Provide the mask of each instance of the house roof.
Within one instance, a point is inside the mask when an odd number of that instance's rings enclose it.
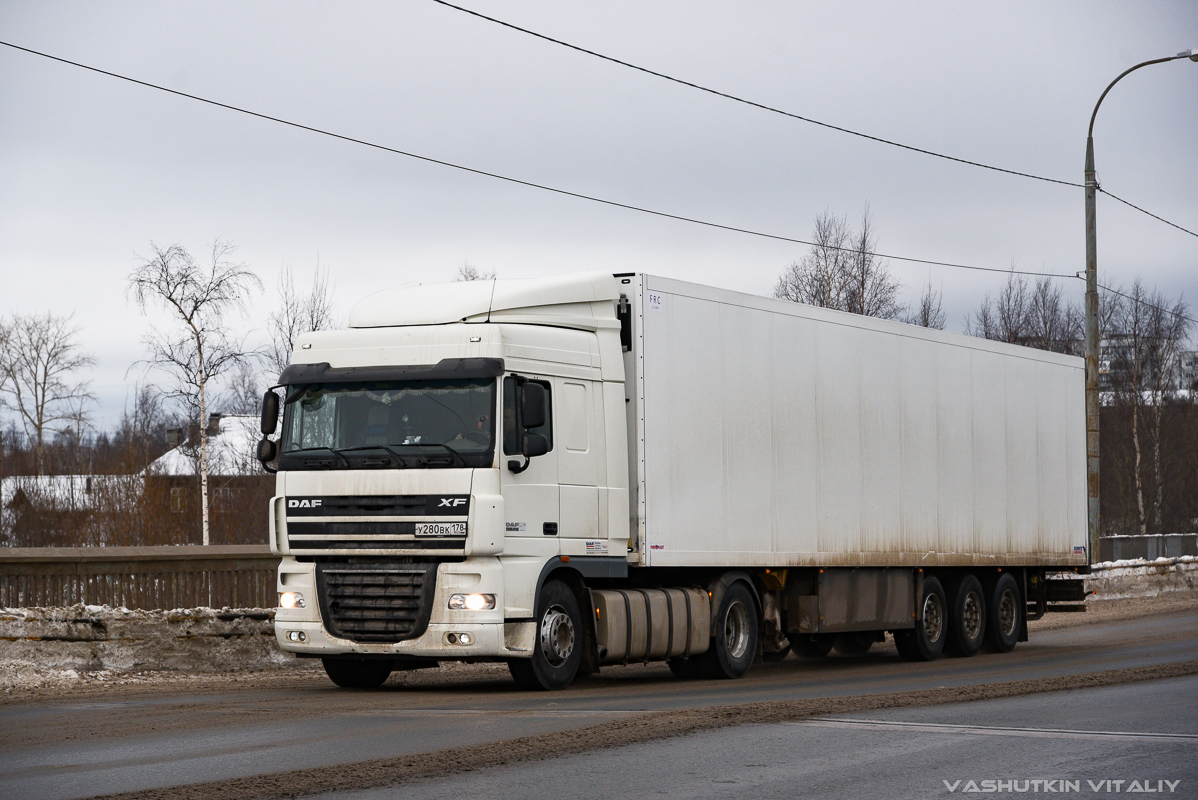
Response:
[[[256,459],[255,451],[257,443],[261,438],[259,417],[247,415],[227,415],[220,418],[218,433],[208,437],[208,472],[210,476],[246,476],[262,474],[262,467]],[[149,475],[183,476],[196,476],[198,469],[199,446],[197,442],[183,445],[169,451],[151,463],[147,470]]]

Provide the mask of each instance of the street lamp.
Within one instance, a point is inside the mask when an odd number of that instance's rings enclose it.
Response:
[[[1126,70],[1108,85],[1096,103],[1089,124],[1085,165],[1086,281],[1085,308],[1085,344],[1088,516],[1089,559],[1093,564],[1099,555],[1099,341],[1096,251],[1096,215],[1095,208],[1097,185],[1094,162],[1093,131],[1095,117],[1102,102],[1113,86],[1128,74],[1145,66],[1187,58],[1198,63],[1198,48],[1181,52],[1174,56],[1145,61]]]

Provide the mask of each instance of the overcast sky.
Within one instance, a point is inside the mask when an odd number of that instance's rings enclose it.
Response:
[[[573,52],[424,0],[381,3],[65,3],[0,1],[0,39],[122,74],[423,155],[664,211],[806,239],[824,209],[857,218],[868,203],[883,252],[951,262],[1072,273],[1084,268],[1083,191],[929,158],[766,113]],[[520,187],[257,120],[0,47],[0,312],[72,313],[98,363],[92,375],[100,427],[118,418],[149,321],[125,298],[125,277],[150,244],[180,243],[199,254],[217,237],[238,244],[238,255],[272,288],[284,263],[308,281],[317,262],[330,268],[342,317],[365,294],[398,283],[447,281],[464,261],[509,278],[592,270],[643,271],[765,295],[803,247],[651,217]],[[823,121],[996,166],[1081,182],[1088,115],[1106,84],[1132,64],[1198,46],[1198,16],[1192,2],[948,3],[462,2],[472,8],[612,56]],[[1104,188],[1191,229],[1198,228],[1198,64],[1184,60],[1146,68],[1123,80],[1102,105],[1095,131],[1098,172]],[[1099,196],[1099,269],[1117,284],[1135,279],[1198,301],[1198,240]],[[892,262],[912,300],[929,279],[942,291],[953,331],[1003,277]],[[269,291],[237,325],[261,332],[275,296]],[[1083,283],[1070,279],[1065,287],[1080,303]]]

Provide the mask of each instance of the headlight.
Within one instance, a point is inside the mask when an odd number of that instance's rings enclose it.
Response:
[[[454,594],[449,598],[448,607],[451,609],[460,610],[462,609],[474,611],[486,609],[493,609],[496,605],[496,598],[494,594]]]
[[[303,595],[298,592],[289,591],[279,593],[279,607],[287,609],[302,608],[306,607],[305,601]]]

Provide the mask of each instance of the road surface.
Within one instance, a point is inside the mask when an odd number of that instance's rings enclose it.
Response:
[[[391,686],[368,692],[337,690],[320,675],[286,679],[284,688],[264,688],[261,683],[220,693],[121,695],[102,700],[46,702],[0,706],[0,797],[66,799],[345,765],[565,731],[649,715],[737,704],[780,702],[945,689],[949,692],[1002,682],[1030,681],[1068,688],[1066,676],[1198,661],[1198,610],[1042,631],[1009,654],[982,654],[969,659],[946,658],[926,665],[900,662],[892,646],[879,644],[865,657],[809,661],[792,658],[779,664],[760,665],[740,681],[683,682],[674,679],[662,664],[608,669],[563,693],[520,693],[499,665],[422,676],[422,686]],[[545,755],[553,754],[561,736],[542,745]]]

